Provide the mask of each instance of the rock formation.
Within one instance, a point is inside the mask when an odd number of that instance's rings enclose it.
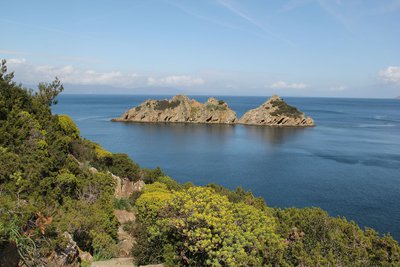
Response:
[[[315,126],[314,122],[312,118],[306,116],[296,108],[287,104],[283,99],[276,95],[273,96],[266,102],[259,107],[248,111],[238,121],[234,111],[230,109],[225,102],[214,98],[210,98],[203,104],[195,100],[182,95],[178,95],[169,100],[148,100],[136,107],[131,109],[118,118],[113,119],[112,121],[123,122],[174,122],[197,123],[230,124],[265,125],[263,126],[293,127],[300,127]]]
[[[131,181],[127,178],[122,178],[113,174],[109,172],[108,172],[112,177],[115,182],[115,187],[114,194],[116,198],[129,198],[133,192],[140,192],[143,188],[145,184],[143,180],[139,180],[136,182]],[[89,170],[92,173],[98,173],[98,171],[95,167],[90,167]],[[83,166],[82,162],[79,164]]]
[[[118,256],[121,257],[130,257],[132,249],[136,242],[132,235],[128,233],[125,229],[125,225],[131,222],[135,222],[136,218],[134,213],[124,210],[114,210],[114,214],[116,218],[120,225],[119,225],[117,233],[118,241]]]
[[[296,108],[287,104],[283,99],[276,95],[273,95],[270,99],[260,106],[258,108],[250,110],[243,115],[238,121],[239,124],[256,125],[262,125],[284,127],[300,127],[315,126],[314,122],[312,118],[306,116]]]
[[[111,174],[113,178],[116,183],[115,192],[115,197],[118,198],[128,198],[133,192],[137,191],[141,191],[144,186],[144,181],[140,180],[136,182],[131,181],[127,178],[121,178],[113,174]]]
[[[65,247],[61,249],[63,250],[57,251],[53,251],[51,255],[48,257],[48,261],[46,265],[47,266],[52,266],[75,267],[79,267],[80,265],[79,248],[75,241],[73,240],[72,235],[67,232],[63,232],[63,236],[65,240]]]
[[[193,99],[190,99],[186,96],[182,95],[178,95],[169,100],[148,100],[136,107],[131,109],[125,113],[119,118],[113,119],[113,121],[126,122],[173,122],[196,123],[207,123],[232,124],[236,122],[236,113],[228,107],[228,106],[225,102],[214,98],[210,98],[203,104]]]

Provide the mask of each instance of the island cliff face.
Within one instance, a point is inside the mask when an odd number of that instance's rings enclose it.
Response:
[[[173,122],[196,123],[231,124],[236,124],[259,125],[281,127],[301,127],[314,126],[314,120],[306,116],[296,108],[289,105],[282,99],[278,96],[274,95],[266,102],[259,107],[251,110],[247,112],[238,120],[234,111],[230,109],[225,102],[214,98],[210,98],[203,104],[195,100],[182,95],[178,95],[169,100],[148,100],[124,113],[120,118],[116,118],[111,121],[124,122]]]
[[[182,95],[178,95],[169,100],[148,100],[136,107],[131,109],[125,113],[119,118],[114,119],[111,121],[128,122],[173,122],[196,123],[234,124],[237,120],[236,113],[228,107],[228,106],[225,102],[214,98],[210,98],[203,104],[193,99],[190,99],[186,96]]]
[[[260,106],[258,108],[250,110],[241,117],[238,122],[239,124],[256,125],[264,125],[282,127],[301,127],[314,126],[315,124],[312,118],[306,116],[296,108],[287,104],[283,99],[276,95],[273,95],[270,99]]]

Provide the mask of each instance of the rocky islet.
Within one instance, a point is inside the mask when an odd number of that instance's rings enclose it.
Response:
[[[283,99],[276,95],[273,96],[260,106],[247,112],[239,119],[236,117],[236,113],[230,108],[226,102],[212,97],[207,100],[204,104],[183,95],[176,95],[172,99],[156,100],[148,100],[124,113],[121,117],[111,120],[118,122],[137,122],[158,123],[162,122],[169,123],[194,123],[217,124],[238,124],[267,126],[284,127],[306,127],[315,125],[314,120],[303,113],[296,108],[287,104]]]
[[[169,100],[148,100],[124,113],[120,118],[113,119],[113,121],[147,122],[172,122],[195,123],[207,123],[232,124],[236,122],[236,113],[228,107],[228,106],[225,102],[214,98],[210,98],[203,104],[193,99],[190,99],[186,96],[182,95],[178,95]]]

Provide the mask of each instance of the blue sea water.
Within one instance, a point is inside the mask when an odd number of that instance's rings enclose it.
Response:
[[[180,182],[191,181],[198,185],[217,183],[232,189],[241,186],[252,191],[256,196],[262,196],[270,206],[283,207],[302,207],[315,206],[323,208],[333,216],[343,216],[363,226],[373,227],[382,233],[390,232],[396,239],[400,241],[400,100],[380,99],[300,98],[284,98],[288,103],[297,107],[315,119],[317,126],[312,128],[274,128],[254,126],[233,125],[154,124],[110,122],[111,118],[118,117],[127,110],[150,98],[162,99],[167,96],[87,95],[63,95],[59,97],[59,104],[52,108],[55,113],[65,113],[71,116],[80,128],[82,136],[99,143],[108,150],[115,153],[126,153],[143,167],[152,167],[160,166],[167,174]],[[266,97],[241,97],[223,96],[218,98],[226,101],[239,117],[246,111],[256,107],[266,101]],[[206,101],[206,96],[193,96],[200,101]]]

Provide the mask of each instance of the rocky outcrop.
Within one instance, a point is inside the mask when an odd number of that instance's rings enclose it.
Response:
[[[138,192],[142,190],[144,186],[144,181],[140,180],[136,182],[131,181],[127,178],[121,178],[113,174],[111,174],[113,178],[116,183],[115,190],[115,197],[118,198],[128,198],[134,192]]]
[[[115,182],[115,192],[114,194],[116,198],[128,198],[134,192],[140,192],[143,188],[145,184],[142,180],[135,182],[132,181],[127,178],[122,178],[113,174],[109,172],[108,172],[112,177]],[[92,173],[98,173],[97,169],[93,167],[90,167],[89,170]]]
[[[296,108],[287,104],[283,99],[275,95],[259,107],[246,112],[238,121],[235,112],[229,108],[225,102],[214,98],[210,98],[203,104],[195,100],[183,95],[178,95],[169,100],[148,100],[124,113],[120,118],[116,118],[111,121],[124,122],[173,122],[196,123],[229,124],[263,125],[267,126],[284,127],[301,127],[314,126],[315,124],[312,118],[306,116]]]
[[[134,213],[124,210],[114,210],[114,214],[117,220],[120,224],[125,224],[129,222],[134,222],[136,218]]]
[[[45,266],[58,267],[76,267],[80,266],[79,249],[79,248],[76,243],[68,232],[63,232],[63,236],[65,240],[65,247],[61,248],[60,248],[56,251],[53,252],[48,258],[48,262]]]
[[[313,126],[315,125],[313,119],[309,117],[307,117],[300,111],[296,108],[287,104],[283,99],[276,95],[273,95],[270,99],[260,106],[258,108],[250,110],[241,117],[238,122],[239,124],[256,125],[263,125],[281,127],[302,127]]]
[[[91,263],[93,260],[93,256],[88,252],[83,251],[79,249],[79,256],[81,260],[81,264],[83,262],[87,263]]]
[[[126,231],[124,229],[124,225],[135,221],[136,218],[134,213],[124,210],[114,210],[114,214],[120,224],[117,234],[119,242],[118,245],[118,256],[121,257],[130,257],[132,249],[136,242],[135,241],[132,235],[131,235]]]
[[[210,98],[203,104],[193,99],[190,99],[186,96],[182,95],[178,95],[169,100],[148,100],[136,107],[131,109],[125,113],[119,118],[114,119],[111,121],[128,122],[166,122],[201,123],[207,123],[230,124],[235,123],[237,119],[236,114],[233,110],[231,110],[225,102],[214,98]]]

